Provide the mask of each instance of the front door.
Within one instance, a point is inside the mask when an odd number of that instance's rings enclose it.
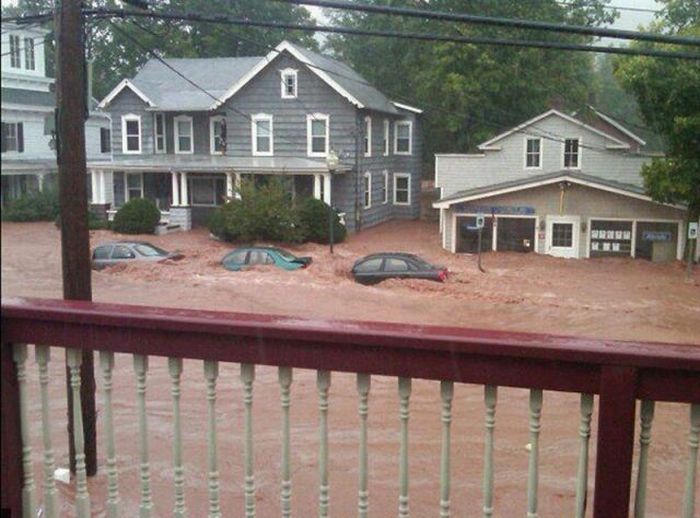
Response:
[[[547,216],[547,236],[546,240],[547,246],[546,250],[548,254],[558,257],[571,258],[579,258],[579,252],[580,216]]]

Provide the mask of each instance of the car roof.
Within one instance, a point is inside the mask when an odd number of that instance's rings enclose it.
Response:
[[[377,258],[390,258],[395,257],[393,258],[416,259],[421,259],[417,255],[409,253],[403,252],[382,252],[378,253],[370,254],[360,259],[360,261]]]
[[[98,246],[124,245],[143,245],[156,246],[148,242],[144,241],[122,240],[116,241],[111,241],[99,244]]]

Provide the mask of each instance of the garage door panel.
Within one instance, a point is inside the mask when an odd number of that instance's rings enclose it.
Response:
[[[534,218],[511,218],[499,217],[497,221],[497,251],[504,251],[528,252],[534,250],[536,224]]]
[[[590,231],[590,257],[627,257],[631,256],[632,238],[632,229],[633,225],[632,221],[606,220],[592,220]]]
[[[457,239],[456,246],[456,253],[478,253],[478,231],[469,229],[469,227],[474,227],[476,223],[476,216],[457,216],[456,219],[457,224],[456,235]],[[481,252],[492,251],[493,221],[493,217],[485,217],[484,227],[482,230],[482,235]]]

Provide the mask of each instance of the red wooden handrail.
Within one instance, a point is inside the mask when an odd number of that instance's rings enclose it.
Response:
[[[310,320],[291,317],[94,303],[78,301],[12,298],[2,300],[3,373],[11,371],[9,348],[12,343],[38,343],[61,347],[76,347],[117,352],[352,372],[518,387],[600,394],[600,408],[594,517],[627,517],[632,459],[635,399],[700,403],[700,345],[616,341],[459,328],[371,322]],[[2,410],[14,411],[12,386],[3,383]],[[3,466],[6,459],[5,434],[14,435],[17,424],[10,424],[7,431],[3,420]]]

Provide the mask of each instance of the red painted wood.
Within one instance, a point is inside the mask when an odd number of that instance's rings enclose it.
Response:
[[[602,369],[601,378],[599,419],[597,441],[597,454],[595,475],[594,518],[627,518],[629,513],[632,461],[633,454],[637,382],[637,370],[629,367],[607,366]]]
[[[4,514],[7,510],[12,518],[21,516],[22,452],[19,403],[19,390],[16,372],[16,367],[12,358],[12,345],[3,338],[0,362],[1,366],[0,391],[0,425],[1,429],[0,490],[0,508]]]

